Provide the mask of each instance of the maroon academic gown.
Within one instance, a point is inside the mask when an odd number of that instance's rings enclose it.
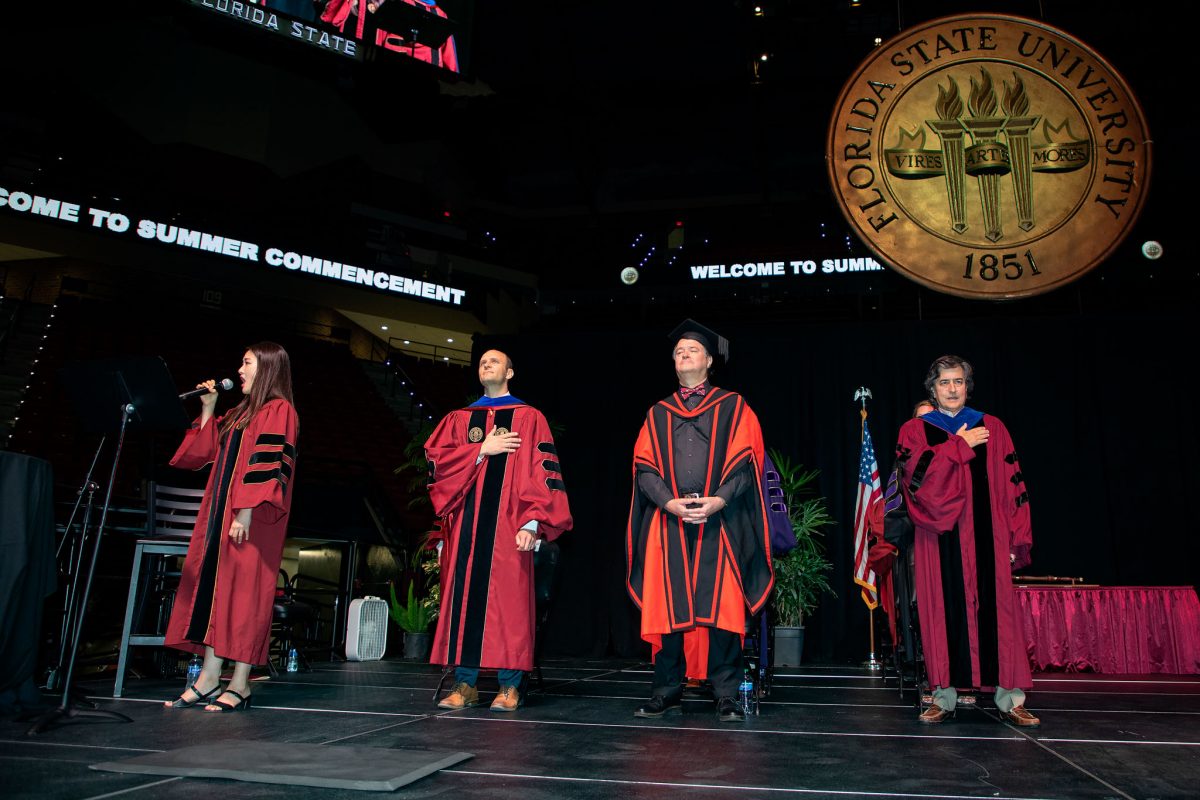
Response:
[[[213,465],[188,550],[165,638],[165,645],[201,655],[206,644],[220,657],[255,665],[267,663],[274,598],[291,502],[290,486],[296,457],[297,417],[291,405],[280,398],[267,402],[243,430],[234,428],[218,440],[221,418],[212,419],[202,428],[195,422],[170,463],[182,469],[199,469]],[[237,510],[253,508],[248,539],[237,545],[227,535]]]
[[[896,456],[903,461],[901,482],[915,530],[915,583],[925,664],[931,688],[1033,688],[1019,613],[1012,588],[1011,571],[1029,565],[1032,542],[1028,498],[1010,434],[999,418],[984,414],[981,423],[989,430],[989,440],[973,449],[962,438],[920,418],[907,421],[900,430]]]
[[[532,520],[538,521],[538,535],[552,541],[573,525],[554,442],[544,415],[530,406],[515,401],[509,405],[460,409],[444,418],[424,446],[431,471],[430,495],[437,515],[444,518],[441,529],[445,539],[440,559],[441,606],[430,663],[531,671],[534,664],[535,601],[533,553],[517,551],[515,537],[521,526]],[[520,434],[522,444],[515,452],[490,456],[478,462],[482,438],[496,426]]]

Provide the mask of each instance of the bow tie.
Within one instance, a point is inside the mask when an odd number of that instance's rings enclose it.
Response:
[[[681,397],[685,400],[694,395],[701,397],[704,397],[707,391],[707,387],[702,384],[691,388],[681,386],[679,390]]]

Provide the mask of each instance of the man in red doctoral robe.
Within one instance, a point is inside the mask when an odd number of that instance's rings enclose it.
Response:
[[[707,375],[716,355],[727,355],[728,341],[690,319],[673,331],[675,369],[681,388],[649,410],[634,451],[634,490],[627,535],[628,591],[642,612],[641,633],[654,652],[654,675],[650,700],[635,711],[636,717],[653,718],[680,709],[685,672],[695,678],[708,677],[717,701],[717,717],[724,722],[744,721],[744,712],[735,700],[742,677],[742,650],[747,614],[756,613],[766,603],[773,585],[768,524],[760,483],[764,456],[762,433],[757,418],[741,395],[710,385]]]
[[[1041,721],[1024,708],[1025,691],[1033,685],[1010,573],[1030,564],[1031,533],[1028,497],[1010,434],[1000,419],[965,406],[974,385],[972,365],[957,356],[942,356],[931,365],[924,384],[936,409],[903,424],[896,449],[901,483],[915,530],[915,580],[924,660],[934,703],[918,717],[922,723],[940,723],[954,712],[958,688],[994,688],[996,708],[1012,725],[1035,727]]]
[[[500,690],[490,708],[494,711],[515,711],[523,702],[520,692],[525,673],[533,668],[535,623],[534,556],[539,539],[552,540],[573,526],[555,444],[545,417],[540,412],[509,394],[508,382],[513,376],[512,362],[504,352],[489,349],[479,360],[479,378],[486,395],[467,408],[456,410],[443,419],[424,446],[431,471],[430,493],[436,515],[444,518],[441,563],[441,608],[430,661],[455,666],[455,685],[438,704],[441,708],[458,709],[479,704],[477,681],[480,668],[497,668]]]

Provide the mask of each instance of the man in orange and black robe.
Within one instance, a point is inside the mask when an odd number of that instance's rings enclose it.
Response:
[[[684,675],[709,678],[717,701],[717,715],[723,721],[741,721],[745,716],[735,700],[742,677],[742,646],[747,614],[757,613],[767,601],[773,584],[768,527],[760,483],[764,455],[762,434],[757,418],[741,395],[710,385],[707,375],[715,353],[726,353],[727,342],[690,319],[671,336],[677,339],[674,358],[681,389],[650,408],[635,446],[633,499],[627,533],[628,591],[642,612],[641,633],[654,652],[654,676],[650,700],[634,712],[637,717],[657,717],[680,708]],[[685,661],[685,633],[691,646]]]

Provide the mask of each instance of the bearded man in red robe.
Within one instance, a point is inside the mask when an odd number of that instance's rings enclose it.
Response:
[[[499,350],[489,350],[480,358],[478,374],[485,393],[476,403],[445,416],[425,445],[431,476],[429,491],[436,515],[442,517],[441,606],[430,662],[455,666],[455,685],[438,704],[441,709],[459,709],[480,704],[477,683],[480,667],[497,669],[500,690],[490,708],[500,712],[515,711],[522,703],[521,686],[534,661],[535,606],[533,553],[540,539],[553,540],[573,525],[554,440],[543,414],[510,394],[507,384],[514,374],[511,358]]]
[[[1040,720],[1024,708],[1025,691],[1033,685],[1010,573],[1029,564],[1032,541],[1028,497],[1012,439],[1001,419],[965,406],[974,386],[972,365],[957,356],[947,355],[933,361],[924,384],[936,409],[906,422],[900,430],[897,452],[901,485],[915,529],[915,580],[925,664],[934,703],[919,716],[921,723],[936,724],[954,714],[958,688],[993,689],[996,706],[1005,720],[1020,727],[1039,726]]]

